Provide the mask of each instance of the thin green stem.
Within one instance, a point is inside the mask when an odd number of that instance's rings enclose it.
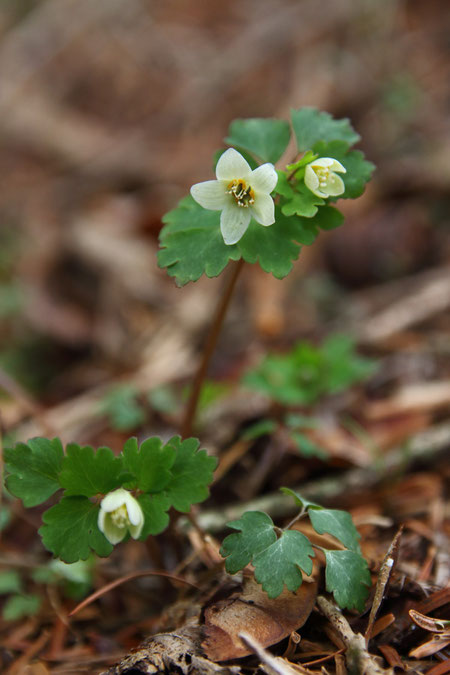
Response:
[[[208,369],[211,358],[214,352],[226,313],[238,278],[244,264],[244,260],[240,258],[234,265],[224,287],[224,291],[218,303],[212,323],[203,350],[202,358],[198,369],[193,380],[191,392],[187,403],[181,428],[181,435],[183,439],[191,436],[200,394]]]

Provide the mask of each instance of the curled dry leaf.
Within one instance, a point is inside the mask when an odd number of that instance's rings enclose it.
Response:
[[[242,591],[209,606],[205,612],[204,640],[202,646],[208,658],[214,661],[224,661],[245,656],[251,653],[250,649],[243,644],[238,635],[244,631],[257,640],[265,648],[280,641],[304,624],[313,608],[317,594],[317,580],[307,578],[295,593],[285,590],[278,598],[270,599],[252,577],[245,577]]]

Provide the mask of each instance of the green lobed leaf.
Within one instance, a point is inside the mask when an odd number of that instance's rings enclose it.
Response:
[[[290,437],[294,443],[301,455],[308,458],[312,457],[316,457],[320,459],[327,459],[328,453],[322,448],[312,441],[309,437],[304,434],[297,431],[293,431],[290,433]]]
[[[166,529],[169,523],[170,518],[167,512],[170,507],[170,501],[166,495],[162,493],[152,495],[144,494],[139,495],[137,499],[143,511],[145,520],[139,540],[144,540],[151,535],[157,535]]]
[[[314,108],[305,107],[299,110],[292,110],[291,113],[292,124],[299,152],[308,150],[312,150],[320,156],[334,156],[321,153],[317,148],[317,143],[321,141],[328,143],[335,141],[341,141],[347,148],[357,142],[361,137],[354,131],[349,120],[345,119],[336,120],[329,113],[320,111]]]
[[[4,605],[2,611],[2,616],[5,621],[14,621],[37,614],[41,605],[41,601],[40,597],[34,594],[21,594],[19,595],[14,595],[9,598]]]
[[[342,510],[332,509],[323,509],[318,511],[311,510],[309,516],[312,524],[317,533],[321,534],[328,533],[335,537],[340,541],[349,549],[360,554],[360,549],[359,542],[360,536],[354,524],[350,513]]]
[[[165,215],[163,219],[165,226],[161,231],[160,238],[161,249],[158,253],[158,265],[162,268],[167,268],[167,273],[176,279],[177,285],[182,286],[189,282],[198,280],[203,273],[210,277],[219,276],[230,260],[239,260],[241,255],[237,245],[225,245],[220,229],[220,212],[205,209],[195,202],[190,195],[181,200],[177,207]]]
[[[109,417],[111,425],[114,429],[121,431],[126,431],[134,429],[140,426],[145,421],[145,411],[138,401],[138,392],[135,387],[128,385],[119,385],[108,392],[101,404],[101,412]]]
[[[0,595],[8,594],[16,592],[16,593],[20,593],[22,589],[22,580],[19,574],[16,570],[5,570],[0,572]]]
[[[376,364],[374,360],[360,356],[355,350],[355,344],[353,339],[347,335],[339,334],[335,334],[328,337],[322,344],[322,351],[324,362],[324,366],[326,373],[326,388],[330,393],[334,393],[342,391],[356,382],[361,381],[373,374],[376,369]]]
[[[314,502],[308,500],[298,493],[290,488],[285,487],[281,487],[280,490],[285,494],[293,498],[300,509],[314,509],[321,510],[323,507],[319,505]]]
[[[245,441],[253,440],[272,433],[278,428],[278,424],[275,420],[269,419],[262,419],[247,427],[242,434],[241,439]]]
[[[172,479],[171,469],[175,461],[176,455],[176,449],[169,443],[164,446],[160,438],[154,437],[146,439],[138,449],[138,443],[136,438],[130,438],[125,444],[123,450],[123,466],[137,478],[132,487],[137,487],[144,492],[148,492],[157,493],[162,491]]]
[[[217,459],[207,454],[205,450],[199,450],[199,441],[193,437],[182,441],[180,437],[174,437],[166,444],[176,449],[176,459],[171,468],[172,478],[165,488],[165,492],[172,506],[177,510],[184,513],[188,512],[192,504],[204,501],[209,495],[208,487],[213,479],[213,473],[217,465]]]
[[[284,418],[284,424],[288,427],[292,429],[314,429],[318,428],[319,424],[319,420],[313,417],[296,413],[287,413]]]
[[[343,194],[338,197],[339,199],[358,198],[364,191],[366,183],[370,180],[375,168],[374,164],[366,160],[362,152],[357,150],[349,151],[346,143],[339,141],[334,142],[318,143],[316,147],[318,152],[321,157],[331,157],[336,159],[343,164],[346,169],[346,173],[341,175],[345,185],[345,190]]]
[[[306,220],[295,217],[288,218],[281,213],[280,209],[276,207],[276,222],[268,227],[263,227],[252,220],[247,231],[237,245],[242,253],[242,258],[249,263],[254,263],[258,262],[263,270],[280,279],[285,277],[292,268],[292,262],[298,258],[301,248],[299,244],[307,231]]]
[[[26,507],[33,507],[45,501],[55,493],[61,487],[58,476],[61,469],[64,454],[61,442],[57,437],[52,440],[44,438],[34,438],[25,443],[19,443],[13,448],[6,448],[4,452],[5,469],[8,474],[6,481],[6,487],[14,496],[20,498]]]
[[[265,162],[275,163],[283,154],[290,140],[290,127],[288,122],[284,120],[265,118],[252,118],[248,119],[238,119],[233,121],[229,128],[228,135],[225,140],[229,145],[251,152]]]
[[[302,583],[302,569],[308,576],[312,571],[312,558],[314,554],[311,544],[306,536],[295,530],[287,530],[274,543],[253,558],[253,563],[255,570],[255,577],[270,598],[278,597],[282,592],[285,584],[289,591],[296,591]]]
[[[326,205],[319,209],[317,214],[314,219],[314,224],[321,229],[326,231],[334,229],[340,226],[344,221],[344,216],[339,210],[334,207]]]
[[[325,204],[324,198],[319,197],[312,192],[303,183],[295,186],[294,194],[291,199],[283,204],[281,208],[283,214],[286,216],[298,215],[307,218],[311,218],[316,215],[318,211],[318,207]]]
[[[336,601],[341,608],[354,609],[362,612],[368,595],[371,582],[370,574],[365,559],[359,554],[353,551],[344,550],[346,551],[325,551],[326,561],[326,588],[328,592],[332,592]]]
[[[105,494],[121,486],[123,482],[123,465],[121,457],[115,457],[112,451],[106,447],[101,447],[95,452],[91,446],[81,446],[73,443],[66,446],[66,454],[64,458],[60,475],[60,484],[65,489],[65,496],[81,495],[91,497],[97,494]]]
[[[56,556],[68,563],[72,563],[81,559],[86,560],[92,551],[105,558],[112,552],[113,547],[99,529],[97,523],[99,508],[99,504],[93,504],[86,496],[69,496],[63,498],[59,503],[45,512],[42,517],[44,524],[39,530],[44,546]]]
[[[274,529],[274,524],[272,520],[266,513],[257,511],[249,511],[244,513],[239,520],[228,522],[227,526],[240,532],[236,533],[227,536],[223,542],[219,553],[226,559],[225,566],[228,573],[233,574],[247,566],[251,561],[253,557],[268,547],[276,541],[276,535]]]

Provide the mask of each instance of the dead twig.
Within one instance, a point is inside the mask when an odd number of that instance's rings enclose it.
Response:
[[[357,673],[360,675],[379,675],[389,673],[394,673],[392,669],[385,670],[379,666],[374,657],[369,654],[366,647],[365,640],[362,634],[355,634],[351,628],[349,623],[338,608],[324,597],[320,596],[316,599],[320,609],[335,629],[346,646],[346,661],[350,673]]]

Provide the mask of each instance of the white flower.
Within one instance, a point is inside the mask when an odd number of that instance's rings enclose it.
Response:
[[[337,196],[344,193],[345,187],[343,179],[334,172],[346,173],[346,169],[340,162],[333,158],[323,157],[312,161],[306,166],[305,173],[305,185],[316,195],[320,197],[325,198],[332,196]]]
[[[250,166],[241,154],[231,147],[221,155],[216,167],[216,180],[207,181],[196,184],[191,187],[191,195],[201,206],[207,209],[222,211],[220,219],[220,226],[225,244],[232,245],[239,241],[247,230],[252,216],[259,223],[264,226],[272,225],[275,221],[274,212],[274,203],[270,195],[277,183],[278,178],[274,166],[268,162],[252,171]]]
[[[144,522],[144,515],[141,507],[136,499],[132,496],[130,492],[122,488],[116,490],[107,494],[100,503],[100,509],[98,517],[98,527],[111,544],[115,545],[124,539],[128,531],[135,540],[140,536]]]

